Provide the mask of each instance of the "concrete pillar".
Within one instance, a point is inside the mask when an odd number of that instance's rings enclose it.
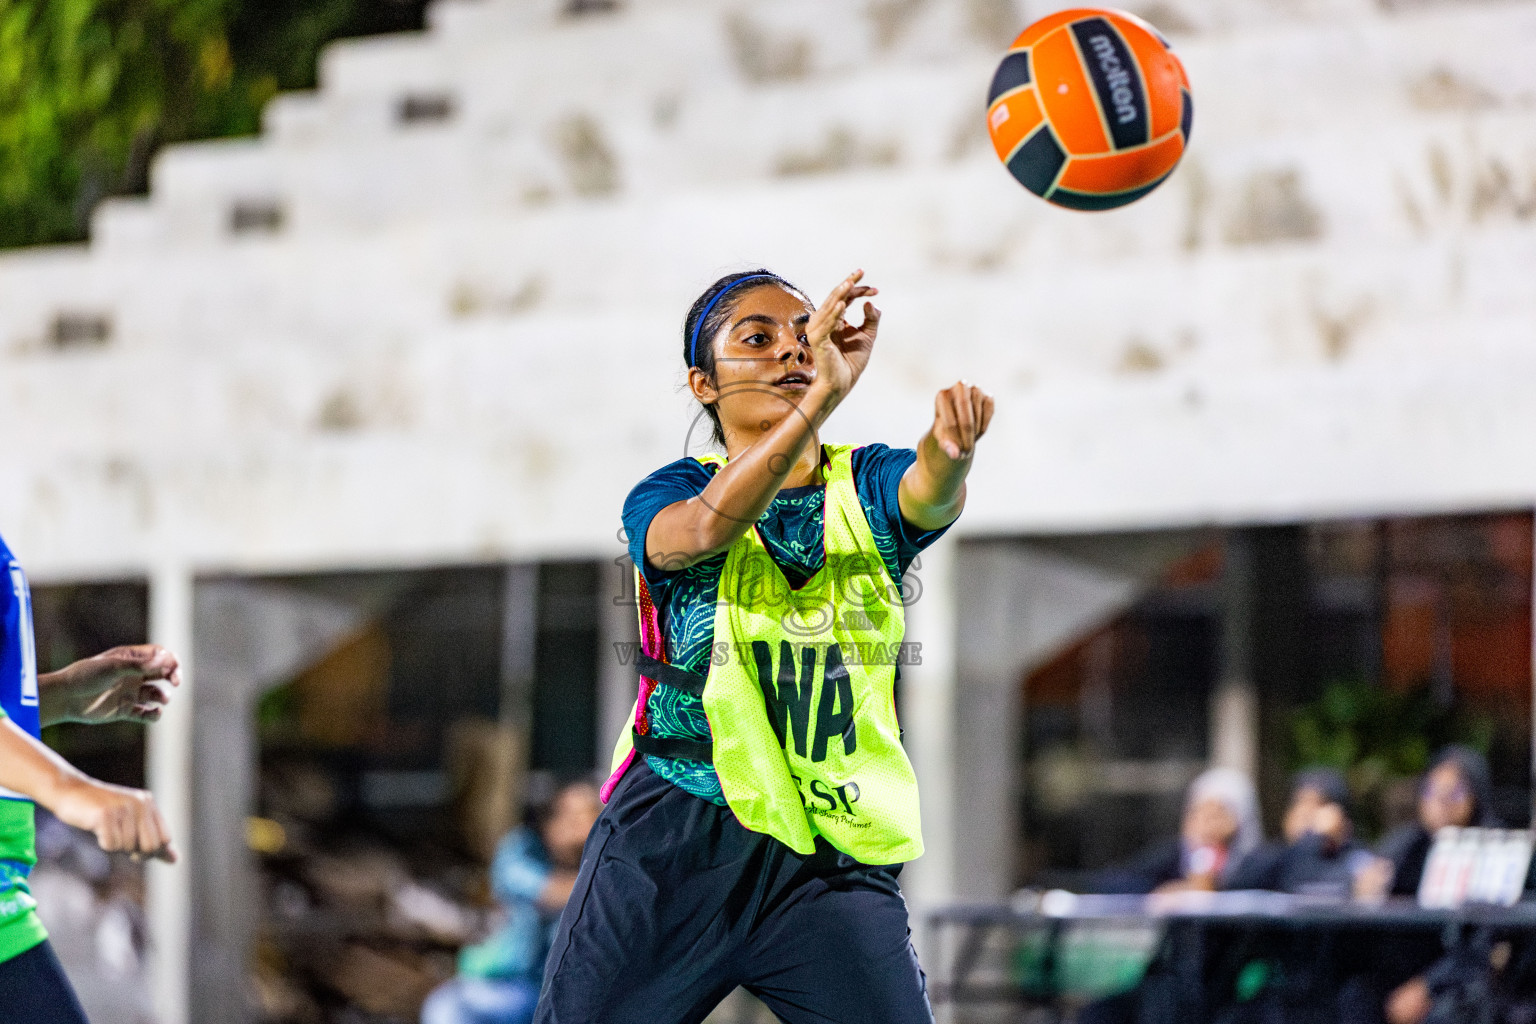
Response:
[[[954,885],[956,898],[966,902],[988,902],[1004,898],[1013,887],[1018,815],[1018,751],[1020,735],[1022,640],[1026,610],[1014,597],[1018,584],[1017,556],[1022,546],[1015,542],[961,544],[955,556],[955,577],[966,582],[956,595],[957,673],[954,696],[955,775],[959,789],[952,816],[955,834]]]
[[[1255,576],[1250,538],[1243,531],[1232,530],[1226,538],[1222,582],[1222,633],[1218,682],[1211,701],[1209,749],[1211,764],[1240,771],[1252,778],[1257,776],[1259,746],[1259,708],[1253,669],[1254,590]]]
[[[955,804],[955,892],[962,901],[989,902],[1005,898],[1015,886],[1021,791],[1020,778],[1024,704],[1023,683],[1027,672],[1108,619],[1136,598],[1142,588],[1138,577],[1020,540],[969,542],[959,547],[955,577],[966,582],[957,595],[958,677],[955,692],[955,771],[961,790]]]
[[[538,598],[539,576],[537,563],[507,565],[503,588],[500,722],[515,731],[524,751],[529,750],[533,713],[533,698],[538,630]]]
[[[1029,671],[1116,616],[1137,599],[1168,565],[1203,542],[1199,534],[1161,533],[1107,537],[980,541],[960,545],[954,578],[965,582],[956,595],[958,675],[954,692],[955,774],[961,788],[955,803],[955,894],[964,901],[993,901],[1006,897],[1015,886],[1021,788],[1020,776],[1024,719],[1029,698],[1022,685]],[[1113,704],[1106,677],[1095,687],[1092,680],[1082,698],[1088,738],[1108,750]]]
[[[1022,689],[1028,672],[1121,613],[1153,584],[1168,566],[1205,542],[1200,533],[1161,533],[1029,540],[990,540],[962,543],[956,577],[966,581],[958,596],[958,678],[955,690],[955,757],[964,792],[955,805],[955,887],[961,900],[995,901],[1008,895],[1017,880],[1018,815],[1021,799],[1020,765],[1029,695]],[[1103,753],[1111,749],[1114,700],[1106,674],[1090,670],[1081,700],[1085,739]],[[1108,648],[1094,648],[1086,656],[1103,663]]]
[[[258,749],[254,726],[254,704],[265,689],[286,680],[328,653],[363,622],[366,614],[357,606],[273,584],[230,580],[200,583],[193,602],[194,650],[199,675],[198,700],[191,707],[193,724],[188,786],[195,829],[178,836],[188,862],[177,879],[191,892],[187,906],[189,947],[195,954],[184,959],[186,1021],[241,1024],[252,1016],[247,997],[249,958],[259,913],[256,866],[246,840],[246,821],[258,808]]]
[[[258,688],[235,650],[247,636],[275,645],[281,638],[265,635],[236,600],[208,602],[208,584],[200,587],[196,603],[197,659],[200,666],[200,692],[194,714],[192,802],[196,831],[183,845],[193,855],[187,873],[191,886],[191,941],[196,953],[189,964],[189,1004],[191,1021],[245,1024],[253,1017],[246,996],[249,955],[259,914],[256,863],[246,841],[246,821],[257,809],[258,750],[253,707]]]
[[[150,635],[153,641],[172,649],[181,659],[182,684],[158,723],[148,730],[147,778],[182,858],[176,866],[151,861],[147,871],[147,895],[151,950],[151,995],[160,1024],[189,1024],[191,907],[192,903],[192,787],[193,719],[196,693],[193,633],[193,575],[187,566],[171,564],[155,568],[150,580]]]
[[[1258,703],[1252,680],[1223,676],[1212,698],[1210,713],[1210,761],[1213,766],[1232,768],[1253,778],[1258,767]]]
[[[926,933],[920,922],[926,910],[955,898],[955,748],[954,721],[957,613],[955,570],[955,542],[945,540],[923,553],[907,574],[906,642],[921,644],[921,663],[902,666],[902,720],[905,745],[919,781],[925,854],[905,868],[901,883],[912,911],[915,935],[920,943]]]
[[[507,826],[520,823],[529,795],[529,774],[533,750],[534,695],[539,627],[539,567],[537,563],[519,563],[506,566],[503,582],[501,617],[500,693],[498,725],[504,739],[500,768],[508,777],[505,782]]]
[[[1023,711],[1023,673],[1133,601],[1150,571],[1141,564],[1164,565],[1166,540],[1149,545],[1135,538],[1128,545],[1108,541],[1094,549],[1095,560],[1015,540],[963,544],[945,540],[923,554],[908,576],[922,587],[907,609],[907,639],[922,644],[922,664],[903,668],[902,723],[921,789],[926,853],[903,873],[919,956],[931,972],[947,969],[923,918],[930,908],[951,901],[995,901],[1005,898],[1014,886],[1019,812],[1019,754]]]
[[[637,675],[632,655],[639,640],[632,564],[627,557],[602,562],[599,598],[599,640],[598,699],[595,762],[600,774],[607,773],[616,739],[629,722],[637,692]]]

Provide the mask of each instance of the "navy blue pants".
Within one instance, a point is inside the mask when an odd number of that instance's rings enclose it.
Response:
[[[616,789],[586,842],[578,878],[549,954],[535,1024],[696,1024],[736,986],[745,987],[788,1024],[933,1024],[924,977],[911,946],[906,907],[892,867],[864,866],[820,842],[813,856],[801,856],[776,840],[742,828],[729,810],[693,796],[658,777],[639,758]]]
[[[50,944],[44,942],[0,964],[0,1024],[88,1024],[87,1018]]]

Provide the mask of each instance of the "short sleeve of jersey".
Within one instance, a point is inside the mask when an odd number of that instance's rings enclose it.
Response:
[[[917,461],[914,449],[894,449],[882,444],[872,444],[855,449],[852,455],[852,468],[856,487],[862,499],[874,538],[882,553],[895,552],[897,578],[903,575],[918,553],[941,537],[948,530],[948,526],[935,530],[921,530],[906,521],[899,510],[899,486],[905,471]]]
[[[684,458],[663,467],[645,478],[633,488],[623,504],[622,521],[631,559],[636,566],[640,566],[647,583],[654,588],[670,575],[664,568],[651,565],[646,558],[646,535],[651,522],[660,510],[674,503],[692,498],[702,492],[712,477],[716,469],[691,458]]]
[[[15,723],[31,736],[40,736],[39,706],[34,635],[29,590],[24,572],[0,537],[0,706]]]
[[[852,471],[878,547],[888,560],[894,557],[893,573],[901,577],[919,552],[944,535],[948,527],[923,531],[904,520],[898,503],[901,478],[917,458],[914,449],[893,449],[881,443],[856,448],[852,454]],[[717,468],[685,457],[650,474],[632,489],[624,504],[622,519],[631,560],[639,567],[650,587],[664,586],[671,574],[664,568],[651,565],[645,557],[645,539],[651,521],[660,510],[676,502],[694,497],[705,489]]]

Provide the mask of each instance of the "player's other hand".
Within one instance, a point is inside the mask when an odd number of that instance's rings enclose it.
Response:
[[[944,454],[953,462],[966,461],[972,458],[977,440],[986,432],[992,418],[994,407],[993,397],[963,380],[937,393],[935,401],[935,418],[930,435]]]
[[[46,716],[51,721],[67,720],[97,724],[115,721],[156,721],[169,700],[172,688],[181,685],[178,659],[170,651],[157,645],[144,644],[117,647],[70,665],[39,680],[43,695],[53,713]]]
[[[108,852],[127,852],[136,859],[153,858],[173,863],[178,859],[168,830],[151,793],[81,777],[68,783],[50,804],[50,809],[59,819],[72,826],[93,833],[102,849]]]
[[[843,318],[856,299],[878,294],[878,288],[861,284],[864,272],[857,269],[836,286],[824,301],[812,314],[806,326],[806,343],[810,346],[816,370],[816,383],[829,388],[839,399],[848,393],[868,364],[879,327],[881,312],[868,301],[864,303],[862,323],[857,326],[849,325]]]

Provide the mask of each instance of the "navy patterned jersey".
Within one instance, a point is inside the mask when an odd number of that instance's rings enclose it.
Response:
[[[627,497],[622,516],[631,559],[641,568],[654,603],[670,662],[682,668],[706,673],[714,638],[714,624],[719,581],[727,557],[726,552],[682,570],[667,572],[645,560],[645,537],[651,521],[662,508],[701,493],[719,467],[686,457],[662,468],[641,481]],[[947,530],[922,531],[906,522],[899,511],[898,492],[901,477],[916,459],[916,451],[875,444],[853,450],[852,472],[859,499],[882,559],[897,585],[918,553]],[[824,485],[782,489],[756,524],[766,549],[792,586],[800,586],[824,566],[823,536]],[[701,699],[665,685],[656,686],[647,707],[653,735],[708,741],[710,734]],[[721,805],[726,803],[712,766],[701,762],[647,757],[651,770],[688,792]]]

